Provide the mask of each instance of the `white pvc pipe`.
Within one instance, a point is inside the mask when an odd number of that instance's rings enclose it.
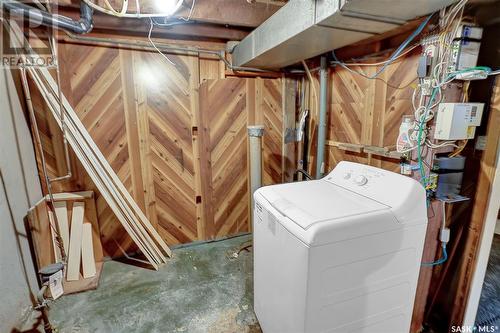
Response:
[[[328,73],[327,60],[325,56],[321,56],[320,79],[320,98],[319,115],[317,152],[316,171],[315,175],[316,179],[320,179],[323,175],[324,171],[324,160],[326,145],[327,116],[328,103],[327,99],[328,77]]]
[[[262,138],[264,131],[264,126],[260,125],[253,126],[248,126],[249,144],[249,149],[250,171],[250,187],[251,191],[250,195],[251,211],[251,215],[253,218],[253,214],[254,200],[253,195],[256,190],[262,186]]]

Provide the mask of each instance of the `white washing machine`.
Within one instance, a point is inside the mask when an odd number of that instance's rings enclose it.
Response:
[[[357,333],[405,333],[409,331],[427,224],[426,196],[423,187],[413,179],[374,167],[342,161],[331,173],[322,179],[263,187],[255,192],[254,231],[254,309],[264,333],[320,332]]]

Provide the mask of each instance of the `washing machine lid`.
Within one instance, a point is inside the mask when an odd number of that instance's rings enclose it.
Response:
[[[272,186],[261,188],[259,191],[270,204],[278,211],[282,214],[304,229],[308,229],[311,225],[320,222],[327,221],[389,209],[390,207],[334,184],[321,180],[313,180]]]

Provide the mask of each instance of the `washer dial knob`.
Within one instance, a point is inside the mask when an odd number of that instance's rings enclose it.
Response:
[[[369,180],[365,177],[367,176],[359,175],[355,177],[353,181],[354,181],[355,184],[360,186],[365,185],[368,181]]]

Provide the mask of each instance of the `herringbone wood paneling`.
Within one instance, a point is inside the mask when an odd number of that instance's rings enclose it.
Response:
[[[207,204],[211,206],[211,215],[208,220],[207,231],[208,235],[220,236],[249,230],[248,197],[247,156],[247,136],[246,132],[247,122],[246,91],[246,82],[242,79],[223,79],[204,82],[200,88],[201,111],[203,115],[202,127],[204,132],[209,134],[203,138],[203,151],[211,167],[207,176],[212,193]]]
[[[330,93],[331,98],[327,140],[357,144],[361,144],[363,140],[363,125],[365,125],[367,100],[369,92],[368,89],[371,82],[359,76],[353,74],[346,70],[337,69],[329,74],[332,90]],[[366,157],[362,155],[328,147],[330,160],[328,169],[333,168],[335,164],[342,160],[346,160],[361,163],[366,163]],[[352,68],[355,70],[361,70],[358,68]]]
[[[162,58],[150,53],[142,53],[134,56],[140,57],[134,69],[135,79],[139,81],[141,101],[139,107],[148,117],[147,121],[149,125],[149,160],[151,166],[155,195],[155,205],[160,233],[171,243],[184,243],[197,239],[197,225],[194,182],[193,146],[191,132],[193,117],[190,95],[191,89],[189,81],[190,69],[189,56],[169,56],[174,65],[167,62]]]
[[[331,100],[328,121],[329,130],[327,135],[327,139],[338,142],[360,144],[382,147],[387,147],[395,145],[403,115],[412,114],[411,98],[413,90],[412,83],[415,79],[418,54],[412,54],[403,60],[392,64],[379,76],[380,80],[370,80],[337,66],[330,74],[330,92]],[[399,167],[398,161],[377,156],[368,156],[368,154],[351,152],[330,146],[328,150],[328,170],[332,170],[339,161],[346,160],[373,165],[393,171],[397,171]],[[351,67],[354,71],[363,72],[368,75],[373,75],[380,67],[356,67]],[[388,86],[384,81],[389,82]]]
[[[157,53],[133,50],[61,43],[59,52],[63,92],[107,160],[148,218],[167,242],[173,244],[214,238],[250,230],[246,126],[257,118],[266,126],[266,135],[263,140],[264,168],[264,183],[269,184],[282,181],[282,79],[219,79],[223,68],[213,59],[200,59],[196,56],[168,54],[171,64]],[[114,256],[137,249],[72,153],[73,176],[70,180],[54,184],[54,191],[71,191],[90,189],[96,191],[96,202],[103,247],[107,255]],[[51,115],[47,112],[35,87],[32,87],[33,98],[51,177],[63,175],[66,171],[61,133]],[[259,98],[248,94],[249,82],[260,82]],[[247,106],[250,97],[253,107]]]
[[[264,79],[262,87],[262,103],[260,111],[263,117],[263,124],[265,127],[263,141],[263,185],[268,185],[283,182],[283,155],[283,112],[282,89],[282,80],[274,80]]]

